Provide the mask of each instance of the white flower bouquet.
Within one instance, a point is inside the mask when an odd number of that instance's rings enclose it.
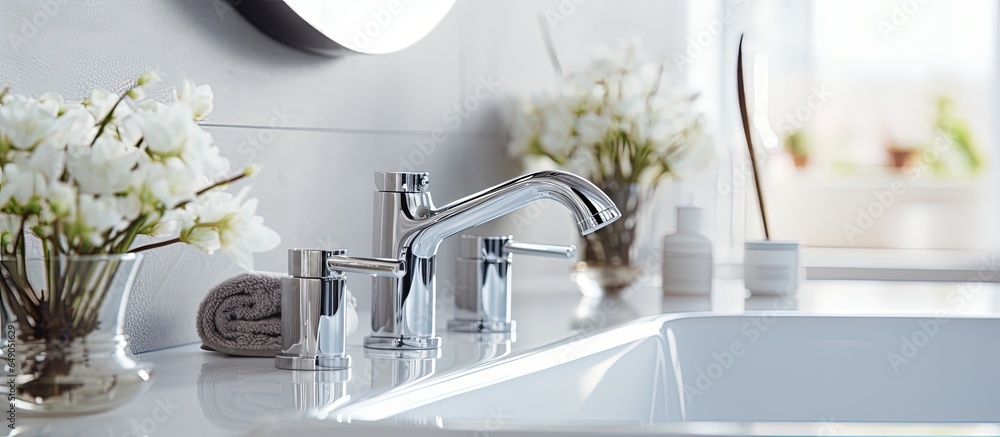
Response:
[[[235,195],[225,190],[228,185],[256,173],[255,165],[231,173],[228,160],[222,157],[210,134],[197,123],[212,111],[213,94],[209,86],[184,81],[167,104],[143,96],[160,80],[156,72],[143,75],[120,96],[98,89],[80,102],[70,102],[53,93],[31,98],[0,90],[0,262],[5,281],[0,281],[5,309],[17,320],[24,341],[54,339],[70,340],[86,336],[98,326],[97,310],[102,301],[111,272],[71,270],[55,260],[84,259],[146,250],[174,243],[187,243],[209,253],[222,249],[241,267],[252,269],[252,253],[273,249],[281,242],[277,233],[263,225],[263,219],[256,215],[257,200],[247,198],[247,187]],[[46,259],[45,285],[32,284],[28,260],[35,258]],[[139,236],[162,238],[157,242],[135,248]]]
[[[601,48],[585,70],[564,75],[556,86],[523,102],[514,123],[510,145],[515,153],[549,159],[558,165],[570,168],[586,175],[599,185],[609,182],[654,184],[669,176],[683,177],[705,167],[713,157],[714,148],[705,135],[703,116],[695,107],[696,93],[677,87],[667,87],[663,62],[652,60],[644,54],[638,41],[634,40],[616,49]]]
[[[588,177],[615,201],[623,215],[621,219],[584,239],[583,262],[577,267],[624,267],[625,272],[599,286],[606,291],[617,292],[638,277],[638,270],[634,267],[637,249],[636,225],[640,211],[659,182],[669,177],[683,177],[705,167],[714,156],[714,147],[705,133],[704,117],[696,108],[696,94],[678,86],[668,86],[663,63],[644,55],[636,39],[615,49],[601,49],[584,70],[563,75],[555,86],[522,102],[513,122],[510,146],[513,152],[524,156],[547,159],[560,166]]]

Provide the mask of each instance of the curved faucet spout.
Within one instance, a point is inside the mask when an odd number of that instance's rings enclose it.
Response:
[[[571,173],[559,171],[540,171],[515,178],[490,188],[455,201],[439,208],[432,208],[422,220],[412,228],[411,233],[405,237],[404,245],[409,247],[412,255],[428,259],[435,255],[442,240],[462,231],[508,214],[535,201],[546,199],[551,199],[563,205],[574,215],[581,236],[592,233],[618,219],[621,215],[613,201],[590,181]]]
[[[538,200],[550,199],[563,205],[574,215],[580,234],[587,235],[605,226],[622,216],[614,202],[591,182],[574,174],[558,171],[543,171],[521,176],[440,207],[434,207],[429,191],[429,174],[419,172],[379,172],[375,179],[373,255],[380,259],[397,259],[405,262],[405,269],[391,266],[395,270],[405,271],[402,277],[374,277],[372,289],[372,334],[365,338],[365,347],[374,349],[409,350],[425,350],[439,348],[440,338],[435,335],[436,281],[436,253],[441,242],[447,237],[507,214]]]

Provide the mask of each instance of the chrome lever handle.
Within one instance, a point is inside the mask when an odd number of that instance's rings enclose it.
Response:
[[[557,258],[572,258],[576,252],[576,245],[554,245],[544,244],[526,243],[512,240],[507,242],[504,246],[504,250],[509,253]]]
[[[406,272],[404,261],[395,259],[373,258],[358,257],[339,255],[333,255],[328,258],[326,262],[329,270],[351,273],[357,273],[400,278],[404,276]]]

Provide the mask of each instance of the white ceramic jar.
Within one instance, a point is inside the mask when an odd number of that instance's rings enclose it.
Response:
[[[751,296],[793,296],[797,290],[800,278],[799,269],[799,243],[794,241],[784,241],[767,240],[763,241],[745,241],[744,264],[744,282],[746,289],[750,291]]]

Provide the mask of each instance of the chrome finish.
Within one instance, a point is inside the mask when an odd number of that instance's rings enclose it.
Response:
[[[437,367],[437,357],[423,358],[383,358],[378,356],[370,358],[377,361],[372,366],[371,380],[372,384],[371,393],[380,393],[404,387],[412,386],[428,379],[436,373]]]
[[[375,172],[375,178],[376,190],[382,192],[418,193],[426,191],[430,182],[429,177],[429,173],[423,172]]]
[[[510,252],[504,249],[512,242],[511,236],[489,236],[461,235],[459,245],[459,259],[472,259],[474,260],[483,259],[491,261],[504,260],[511,260]]]
[[[507,252],[514,254],[518,254],[556,258],[572,258],[576,252],[576,245],[555,245],[526,243],[515,241],[509,241],[504,247]]]
[[[584,235],[594,232],[620,217],[620,213],[609,197],[587,180],[569,173],[557,171],[542,171],[519,177],[441,207],[435,207],[427,188],[429,178],[426,173],[375,173],[377,191],[374,195],[373,255],[380,258],[394,258],[405,262],[405,275],[400,278],[373,278],[371,333],[365,340],[365,347],[381,349],[422,349],[439,347],[435,329],[435,256],[442,239],[510,213],[537,200],[550,199],[562,204],[575,216],[579,232]]]
[[[460,332],[501,333],[514,331],[516,324],[511,318],[511,266],[513,253],[551,257],[570,258],[575,255],[575,246],[548,245],[516,242],[509,236],[484,236],[462,235],[457,266],[457,279],[455,303],[455,319],[448,321],[448,330]]]
[[[290,404],[283,407],[302,414],[314,414],[333,409],[341,405],[345,400],[349,400],[347,393],[347,383],[350,379],[351,369],[337,371],[323,372],[294,372],[291,383],[281,384],[281,399]]]
[[[507,333],[484,333],[464,334],[454,337],[454,341],[449,341],[449,349],[454,350],[455,362],[463,364],[497,360],[511,354],[512,347],[515,340],[515,333],[509,332]]]
[[[344,250],[289,249],[288,254],[289,275],[281,279],[281,302],[282,342],[281,351],[275,358],[275,366],[280,369],[295,370],[339,370],[349,368],[351,359],[346,353],[346,321],[344,312],[345,288],[346,284],[344,273],[330,270],[325,260],[331,257],[346,254]]]
[[[404,276],[405,272],[405,265],[401,260],[393,259],[364,258],[359,257],[331,256],[326,261],[328,269],[348,273],[359,273],[393,277],[398,278]]]
[[[372,360],[398,359],[401,360],[417,360],[442,358],[442,351],[439,346],[438,348],[410,349],[383,349],[367,348],[363,350],[363,354],[364,358]]]
[[[426,338],[410,336],[390,337],[378,337],[369,335],[364,338],[364,346],[369,349],[390,350],[390,351],[400,349],[413,350],[436,349],[440,347],[440,337],[434,336]]]
[[[448,330],[455,332],[484,333],[513,333],[516,329],[516,321],[512,320],[496,321],[487,321],[482,319],[472,320],[464,320],[456,318],[448,321]],[[466,317],[472,312],[467,310],[461,310]],[[457,314],[460,310],[458,309],[458,305],[456,302],[456,317],[463,317]],[[508,307],[505,317],[510,318]]]
[[[363,355],[369,367],[369,372],[366,376],[370,385],[367,394],[341,412],[343,417],[344,410],[349,416],[351,409],[365,409],[365,404],[370,404],[373,400],[393,391],[418,384],[436,376],[440,354],[440,349],[426,350],[407,350],[393,351],[365,349]],[[358,383],[362,382],[359,377]]]
[[[288,253],[289,276],[282,279],[282,349],[275,359],[275,366],[282,369],[295,370],[332,370],[345,369],[350,366],[350,357],[345,353],[346,319],[343,311],[346,283],[346,272],[397,277],[402,277],[405,271],[403,262],[399,260],[355,257],[348,257],[345,250],[290,249]]]
[[[291,249],[288,253],[288,275],[295,277],[318,278],[332,277],[336,275],[328,268],[327,259],[332,256],[342,256],[346,254],[346,250],[340,249],[325,250],[305,249]]]

